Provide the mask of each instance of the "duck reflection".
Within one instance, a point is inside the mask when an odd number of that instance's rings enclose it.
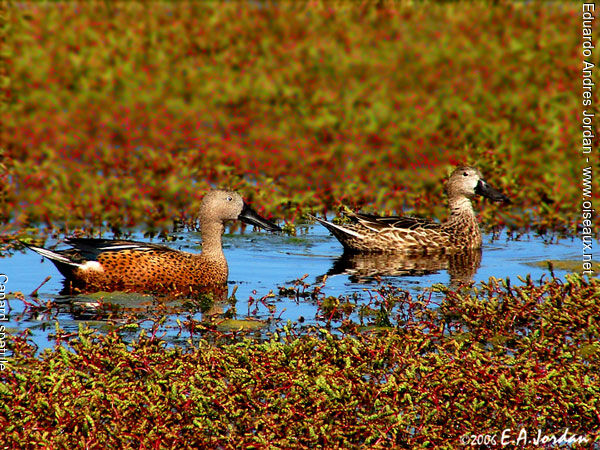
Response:
[[[70,282],[65,280],[60,294],[49,302],[35,302],[28,308],[28,313],[40,318],[44,317],[48,318],[58,314],[65,314],[74,321],[89,320],[100,321],[117,320],[136,317],[140,319],[156,316],[173,315],[200,312],[205,320],[223,314],[228,298],[228,286],[224,284],[202,286],[186,294],[179,292],[170,294],[160,293],[105,292],[97,290],[80,290]]]
[[[189,286],[187,291],[165,289],[154,292],[148,292],[148,294],[155,294],[157,298],[172,299],[201,299],[209,295],[215,302],[226,301],[228,297],[228,287],[227,283],[217,283],[215,284]],[[63,279],[63,287],[59,293],[61,296],[72,296],[90,294],[94,294],[103,290],[97,287],[91,289],[83,284],[83,286],[71,280]],[[145,298],[141,294],[140,298]],[[129,290],[124,292],[131,293]]]
[[[460,252],[448,254],[436,254],[376,253],[360,253],[344,252],[334,263],[327,275],[345,274],[349,276],[351,282],[360,283],[367,283],[376,277],[387,276],[420,276],[437,273],[441,270],[446,270],[450,277],[450,282],[452,286],[460,284],[470,284],[481,263],[482,251],[478,249],[466,249]]]

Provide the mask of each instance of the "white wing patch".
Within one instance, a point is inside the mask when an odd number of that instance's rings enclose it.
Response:
[[[80,269],[80,270],[87,271],[104,272],[104,269],[102,265],[97,261],[87,261],[83,264],[79,265]]]

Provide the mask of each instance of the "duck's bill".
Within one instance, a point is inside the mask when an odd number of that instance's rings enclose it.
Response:
[[[506,203],[511,203],[510,199],[505,195],[499,191],[491,187],[488,183],[483,180],[479,180],[479,181],[475,189],[475,193],[482,196],[490,199],[493,201],[500,201]]]
[[[274,223],[266,219],[261,216],[256,212],[248,205],[244,203],[244,206],[242,211],[238,217],[238,219],[245,223],[257,226],[265,229],[269,231],[282,231],[281,228]]]

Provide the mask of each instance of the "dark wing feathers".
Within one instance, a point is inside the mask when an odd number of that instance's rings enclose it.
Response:
[[[381,229],[388,228],[413,229],[417,228],[432,229],[436,229],[440,227],[440,224],[427,219],[408,216],[379,216],[374,214],[362,213],[354,213],[351,217],[355,218],[358,222],[363,221],[368,223],[370,227]]]
[[[76,255],[85,260],[96,260],[101,253],[111,251],[130,250],[145,251],[174,252],[175,250],[162,245],[152,244],[142,242],[123,240],[95,239],[94,238],[68,238],[64,241],[73,248],[60,252],[73,257]]]

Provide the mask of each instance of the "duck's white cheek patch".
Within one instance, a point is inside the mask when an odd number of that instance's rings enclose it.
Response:
[[[80,266],[80,270],[87,271],[104,272],[103,266],[97,261],[87,261],[86,263]]]

